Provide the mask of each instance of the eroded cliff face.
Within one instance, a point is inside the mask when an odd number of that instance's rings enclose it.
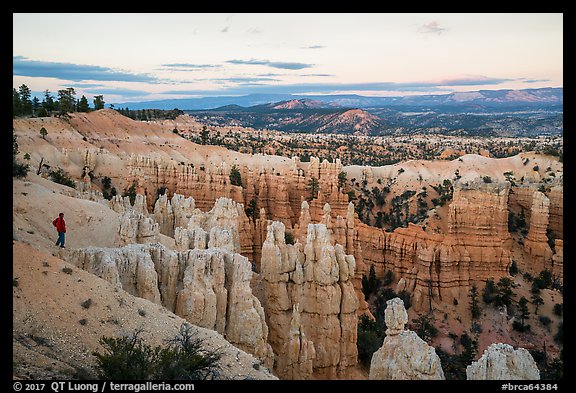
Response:
[[[156,196],[158,189],[166,188],[171,194],[176,193],[187,196],[191,196],[195,199],[196,207],[203,210],[209,210],[218,198],[225,197],[244,204],[244,199],[241,186],[232,185],[230,181],[230,167],[224,162],[217,165],[204,164],[195,166],[191,163],[177,162],[163,158],[159,158],[139,155],[131,155],[127,161],[127,183],[131,184],[135,181],[137,193]],[[148,209],[151,209],[153,201],[149,201]]]
[[[466,184],[458,182],[454,184],[453,200],[449,207],[447,235],[425,232],[421,226],[410,223],[407,228],[398,228],[392,233],[360,223],[356,223],[356,232],[354,242],[355,255],[361,250],[363,263],[358,265],[357,275],[368,274],[369,265],[374,265],[380,274],[387,270],[392,271],[399,280],[398,292],[404,290],[412,294],[412,306],[417,310],[429,309],[434,302],[442,302],[450,299],[466,297],[470,285],[476,281],[481,281],[491,278],[496,280],[505,275],[511,262],[510,251],[511,241],[507,226],[508,213],[507,208],[508,182],[489,184],[480,181]]]
[[[509,200],[509,210],[524,218],[527,227],[521,229],[526,236],[523,240],[525,255],[525,269],[533,274],[537,274],[544,269],[553,270],[555,262],[563,259],[562,250],[563,228],[563,186],[555,183],[550,187],[539,187],[535,184],[526,184],[512,187]],[[560,248],[550,247],[551,242],[560,242]]]
[[[299,310],[300,328],[315,349],[312,363],[314,376],[320,378],[346,377],[349,369],[357,363],[356,335],[358,299],[351,281],[355,268],[355,258],[351,255],[346,255],[341,244],[333,245],[328,230],[324,224],[309,224],[305,245],[298,241],[293,245],[285,243],[285,225],[275,220],[267,225],[267,237],[262,247],[261,272],[264,283],[265,302],[264,306],[270,331],[269,341],[279,359],[287,356],[295,341],[294,335],[286,328],[298,318],[293,310]],[[280,364],[278,371],[282,377],[289,378],[303,368],[307,370],[306,362],[313,351],[309,351],[298,363],[295,356],[291,355],[293,360],[288,368],[285,364]]]
[[[260,272],[262,248],[266,235],[268,219],[284,222],[285,230],[304,243],[309,223],[323,223],[330,234],[331,244],[342,244],[346,253],[355,257],[358,266],[352,281],[358,296],[360,313],[367,313],[367,306],[361,292],[361,278],[373,264],[378,274],[382,276],[387,269],[393,271],[398,280],[404,279],[400,288],[412,293],[414,309],[421,310],[431,307],[432,303],[465,296],[472,282],[499,278],[506,274],[511,261],[510,256],[511,239],[508,230],[508,197],[510,186],[508,182],[485,183],[480,179],[466,183],[455,182],[453,200],[448,207],[447,234],[427,233],[415,224],[389,232],[363,224],[355,217],[353,205],[348,203],[348,196],[338,188],[338,175],[343,169],[338,159],[333,163],[312,158],[310,163],[302,163],[294,157],[288,165],[275,168],[240,166],[243,187],[231,186],[229,178],[230,168],[223,164],[199,170],[199,166],[183,165],[134,156],[131,160],[130,172],[135,178],[153,180],[150,184],[166,187],[177,195],[181,192],[196,201],[194,207],[204,211],[221,196],[227,196],[244,207],[248,206],[259,213],[255,221],[239,211],[241,218],[238,228],[241,246],[240,253],[256,263],[256,269]],[[156,203],[155,217],[165,235],[174,233],[179,249],[205,246],[195,245],[194,239],[200,243],[210,233],[204,224],[177,232],[167,200],[160,197]],[[514,201],[518,204],[532,204],[532,197],[519,192]],[[314,196],[309,183],[311,178],[317,179],[318,187]]]
[[[549,214],[550,200],[546,195],[539,191],[535,191],[533,194],[529,228],[529,232],[524,240],[524,249],[533,259],[533,266],[538,272],[545,268],[552,269],[552,251],[548,243],[547,230],[549,226]]]
[[[563,240],[559,239],[555,239],[555,253],[553,256],[553,263],[552,270],[553,276],[558,278],[562,284],[563,282]]]
[[[552,186],[547,194],[550,201],[549,212],[549,227],[552,232],[554,237],[559,239],[563,239],[563,184]]]
[[[338,188],[338,176],[343,167],[339,160],[333,163],[312,157],[309,163],[302,163],[295,156],[289,164],[276,167],[242,165],[238,167],[242,178],[242,186],[232,185],[230,179],[230,173],[232,166],[224,162],[217,164],[206,163],[201,165],[176,161],[158,157],[131,155],[127,161],[127,184],[135,183],[137,193],[156,196],[158,189],[166,188],[171,194],[176,193],[193,197],[199,210],[208,210],[218,198],[225,197],[246,205],[254,199],[258,209],[265,209],[267,216],[262,218],[272,219],[284,222],[289,228],[297,222],[301,202],[306,198],[315,197],[310,210],[313,218],[320,218],[324,203],[329,203],[336,214],[345,215],[349,197]],[[318,184],[316,193],[312,194],[308,183],[313,176]],[[153,202],[149,201],[149,210]]]

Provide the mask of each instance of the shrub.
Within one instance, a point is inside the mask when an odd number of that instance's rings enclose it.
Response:
[[[346,172],[342,171],[338,174],[338,188],[342,189],[346,183],[347,179],[347,175]]]
[[[515,276],[518,272],[519,271],[517,266],[516,261],[513,260],[512,263],[509,268],[509,273],[511,276]]]
[[[402,291],[400,291],[397,295],[404,303],[405,309],[408,310],[411,306],[411,294],[404,290]]]
[[[475,284],[473,284],[470,289],[469,291],[470,301],[470,307],[472,319],[475,320],[479,318],[481,313],[481,310],[478,301],[478,292],[477,288]]]
[[[546,316],[539,316],[539,320],[541,324],[545,326],[549,326],[551,323],[552,322],[550,318]]]
[[[382,285],[385,286],[386,286],[390,285],[393,281],[393,273],[391,270],[387,270],[383,279]]]
[[[433,338],[437,336],[439,331],[433,323],[433,319],[425,315],[421,315],[421,316],[412,320],[414,324],[413,329],[417,334],[421,338],[426,342],[430,342]]]
[[[357,330],[357,341],[358,357],[360,361],[365,367],[369,367],[370,365],[373,353],[380,348],[386,335],[385,332],[385,326],[383,322],[376,321],[372,320],[365,315],[361,315],[359,319]]]
[[[496,286],[497,290],[497,294],[494,300],[496,306],[501,306],[505,305],[509,308],[511,304],[512,298],[515,296],[513,292],[513,283],[511,279],[507,277],[502,277],[498,282]]]
[[[526,332],[530,331],[531,328],[530,325],[526,324],[522,324],[522,323],[518,321],[514,321],[513,324],[513,329],[519,332]]]
[[[89,299],[85,300],[85,301],[81,303],[81,306],[86,309],[88,309],[92,304],[92,300],[90,299]]]
[[[17,137],[15,133],[13,133],[13,178],[22,178],[26,177],[29,170],[29,164],[22,164],[17,161],[17,156],[19,153],[19,149],[17,141]]]
[[[562,345],[563,345],[563,321],[561,321],[558,326],[557,334],[554,336],[554,340],[557,344]]]
[[[488,281],[487,279],[485,286],[483,290],[482,297],[483,301],[487,304],[489,304],[493,302],[496,296],[496,289],[495,284],[493,280],[489,279]]]
[[[56,171],[51,171],[50,174],[50,178],[56,183],[68,186],[74,188],[76,187],[75,183],[68,175],[64,170],[60,168]]]
[[[370,294],[377,290],[378,286],[380,285],[380,281],[376,277],[374,265],[371,265],[369,271],[369,275],[367,276],[363,274],[362,279],[362,292],[364,293],[365,299],[369,298]]]
[[[294,244],[294,236],[292,232],[285,231],[285,243],[288,244]]]
[[[27,164],[21,164],[14,160],[13,163],[13,178],[22,178],[26,177],[29,171],[29,165]]]
[[[132,185],[126,190],[124,192],[122,195],[124,197],[128,196],[131,205],[134,206],[135,201],[137,193],[136,192],[136,181],[133,181]]]
[[[553,308],[553,311],[555,315],[562,316],[563,314],[563,304],[559,303],[556,303]]]
[[[549,364],[541,371],[541,380],[559,380],[563,379],[563,360],[560,358],[555,358],[551,361],[547,363]]]
[[[114,338],[110,337],[102,337],[99,342],[105,349],[104,353],[92,352],[97,359],[97,365],[100,379],[117,380],[190,380],[205,379],[219,368],[218,362],[223,355],[219,352],[210,352],[203,349],[203,340],[193,337],[188,324],[183,324],[178,335],[173,339],[168,341],[168,346],[163,348],[159,346],[153,348],[143,342],[139,336],[141,331],[137,330],[129,337]]]
[[[245,208],[245,212],[248,217],[251,218],[254,223],[256,222],[256,219],[260,218],[259,217],[259,212],[257,208],[257,202],[255,199],[251,199]]]
[[[552,286],[553,280],[552,272],[547,269],[543,269],[535,279],[534,277],[533,285],[538,288],[540,289],[544,289],[549,288]]]
[[[486,183],[492,183],[492,180],[490,176],[483,176],[482,178],[485,184]]]

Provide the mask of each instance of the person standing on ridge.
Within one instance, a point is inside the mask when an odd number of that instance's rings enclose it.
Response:
[[[52,222],[54,226],[55,226],[58,233],[58,239],[55,244],[60,246],[60,248],[65,248],[64,244],[65,242],[65,237],[66,229],[64,217],[64,213],[59,213],[59,216]]]

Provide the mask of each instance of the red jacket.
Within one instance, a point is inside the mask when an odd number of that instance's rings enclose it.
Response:
[[[53,225],[56,227],[58,233],[59,232],[64,232],[65,234],[66,230],[65,221],[63,217],[58,217],[53,221]]]

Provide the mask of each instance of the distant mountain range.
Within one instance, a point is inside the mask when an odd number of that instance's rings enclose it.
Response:
[[[480,112],[488,110],[493,111],[497,109],[516,110],[540,108],[562,110],[563,100],[563,88],[539,88],[541,89],[503,90],[484,90],[436,95],[425,95],[390,97],[375,97],[356,95],[301,95],[279,94],[255,94],[240,96],[221,96],[138,102],[113,103],[115,107],[127,107],[131,109],[172,109],[176,108],[184,110],[205,110],[234,105],[246,108],[266,104],[304,100],[308,102],[323,103],[329,107],[358,108],[362,109],[387,107],[399,109],[412,110],[416,109],[421,110],[465,111]]]
[[[247,108],[236,105],[228,105],[210,110],[184,111],[200,120],[209,124],[222,126],[229,125],[238,125],[247,127],[273,129],[289,132],[322,133],[352,134],[361,135],[377,134],[386,126],[381,118],[361,109],[341,108],[328,103],[307,99],[296,99],[252,106]]]
[[[485,90],[437,95],[394,97],[368,97],[356,95],[326,95],[304,96],[280,95],[252,95],[236,97],[216,97],[119,104],[114,106],[132,109],[180,109],[207,125],[218,126],[239,126],[299,133],[311,133],[369,135],[398,135],[418,133],[437,133],[458,135],[505,136],[525,136],[563,134],[563,88],[544,88],[519,90]]]

